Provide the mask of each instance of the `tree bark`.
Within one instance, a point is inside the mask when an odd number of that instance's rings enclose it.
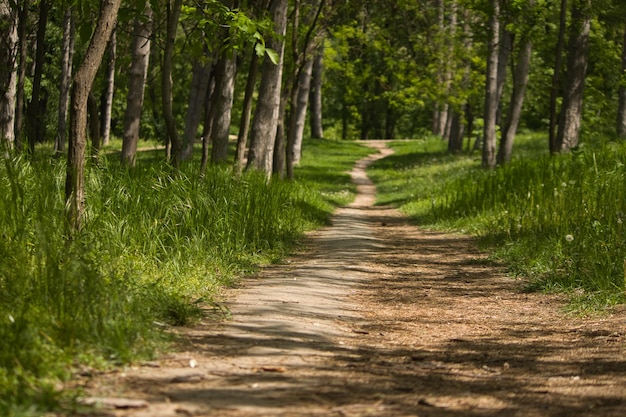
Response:
[[[323,138],[322,96],[323,72],[323,65],[324,43],[321,42],[313,59],[313,65],[311,77],[310,100],[310,121],[311,137],[315,139],[319,139]]]
[[[312,75],[313,59],[306,60],[306,62],[298,80],[298,85],[299,83],[297,98],[295,104],[295,110],[292,123],[290,125],[290,134],[293,138],[293,146],[291,151],[293,158],[293,165],[298,165],[301,159],[302,151],[302,146],[306,120],[307,108],[309,103],[311,79]],[[293,128],[293,137],[291,132]]]
[[[237,141],[235,167],[237,173],[240,173],[244,165],[246,148],[249,132],[251,111],[252,109],[253,96],[256,84],[259,58],[255,51],[253,50],[250,63],[246,85],[242,113]]]
[[[204,56],[192,64],[192,78],[188,104],[185,120],[185,125],[179,157],[179,164],[192,158],[194,145],[199,125],[203,113],[206,95],[211,69],[211,64]]]
[[[25,107],[25,91],[26,69],[28,55],[27,34],[29,7],[30,0],[25,0],[20,2],[18,13],[18,68],[16,98],[15,115],[15,147],[18,152],[23,151],[23,135],[22,131]]]
[[[74,78],[71,96],[70,129],[67,171],[65,189],[68,231],[70,236],[81,230],[85,203],[84,199],[85,185],[84,179],[87,115],[86,111],[88,96],[94,80],[115,23],[121,0],[102,0],[100,8],[100,14],[90,42],[81,64]]]
[[[8,0],[0,0],[0,148],[5,147],[6,150],[14,148],[15,138],[15,111],[17,79],[16,67],[17,55],[17,12],[11,8]]]
[[[486,74],[486,80],[484,114],[483,149],[482,156],[482,166],[486,168],[494,168],[496,164],[496,121],[498,106],[498,64],[500,32],[499,0],[491,0],[491,12],[489,25],[490,29],[490,36],[488,48],[488,58]]]
[[[168,0],[167,5],[167,30],[162,65],[162,100],[163,114],[166,127],[166,148],[170,147],[168,156],[175,167],[179,166],[180,160],[179,155],[182,149],[181,141],[180,141],[173,111],[173,82],[172,77],[173,59],[177,29],[182,7],[183,0]]]
[[[31,100],[27,109],[27,131],[29,150],[30,154],[34,153],[35,145],[38,142],[43,142],[45,138],[45,134],[44,115],[41,110],[45,108],[45,101],[47,97],[42,97],[42,87],[43,69],[45,57],[45,46],[46,28],[48,17],[48,13],[51,7],[50,0],[42,0],[39,5],[39,17],[37,35],[35,61],[35,70],[33,78]]]
[[[619,101],[617,119],[617,129],[616,127],[617,136],[622,139],[626,139],[626,27],[625,25],[624,35],[622,55],[622,82],[619,89]]]
[[[251,129],[250,146],[247,169],[255,169],[265,172],[269,178],[272,172],[272,163],[275,137],[277,129],[281,92],[281,83],[283,66],[284,38],[286,29],[288,0],[274,0],[270,9],[274,24],[274,30],[280,36],[276,38],[270,38],[266,45],[278,53],[278,62],[275,66],[267,57],[263,62],[261,82],[259,89],[258,98]]]
[[[588,62],[591,15],[591,0],[576,0],[573,5],[572,14],[572,21],[570,27],[570,37],[568,45],[567,72],[562,108],[560,113],[558,130],[556,139],[558,150],[562,152],[577,146],[580,138],[580,130],[583,112],[583,92]]]
[[[519,123],[527,85],[531,59],[532,45],[530,38],[525,38],[520,48],[518,59],[513,76],[514,83],[508,113],[503,131],[498,156],[498,164],[502,165],[510,161],[512,153],[513,144]],[[528,3],[532,8],[534,5],[534,1],[532,0]]]
[[[463,149],[464,127],[463,120],[463,114],[455,110],[452,114],[452,118],[450,124],[450,133],[448,143],[448,151],[451,153],[460,153]]]
[[[231,121],[231,112],[233,103],[236,69],[236,56],[228,56],[228,53],[223,53],[217,64],[215,76],[215,84],[211,106],[211,139],[212,143],[211,158],[211,164],[225,163],[228,157],[228,148],[229,132]]]
[[[106,79],[106,84],[101,99],[101,108],[100,112],[101,118],[100,124],[101,128],[101,142],[103,146],[108,145],[110,140],[111,126],[112,110],[115,86],[115,75],[117,51],[117,45],[116,28],[114,28],[108,43],[108,56],[105,79]]]
[[[65,150],[67,133],[67,121],[69,102],[70,88],[72,73],[72,67],[75,43],[75,33],[74,22],[71,8],[67,7],[64,14],[63,27],[63,40],[60,81],[59,90],[59,99],[57,125],[57,134],[55,140],[54,152],[58,155],[62,154]]]
[[[124,128],[122,149],[121,156],[122,162],[129,166],[135,166],[137,149],[138,145],[146,80],[148,72],[151,46],[152,22],[153,13],[148,1],[142,18],[137,18],[134,23],[132,46],[132,59],[128,77],[128,90],[126,110],[124,116]]]
[[[562,63],[562,59],[565,40],[567,9],[567,0],[561,0],[559,32],[555,53],[555,64],[551,89],[549,113],[550,118],[549,129],[549,149],[551,153],[555,153],[559,151],[559,148],[556,137],[557,120],[558,120],[557,102],[560,90],[560,79]]]

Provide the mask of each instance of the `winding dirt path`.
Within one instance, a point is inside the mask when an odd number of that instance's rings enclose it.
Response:
[[[364,173],[369,162],[392,153],[381,141],[367,143],[379,152],[358,162],[351,175],[359,187],[356,202],[336,212],[332,226],[309,235],[307,249],[284,264],[272,266],[228,294],[232,319],[183,330],[186,343],[177,354],[119,372],[81,381],[92,400],[103,403],[102,416],[229,416],[626,416],[626,315],[623,310],[605,318],[576,319],[562,314],[562,301],[557,296],[522,293],[521,284],[503,274],[501,266],[491,264],[468,237],[422,231],[408,223],[395,209],[374,206],[375,188]]]

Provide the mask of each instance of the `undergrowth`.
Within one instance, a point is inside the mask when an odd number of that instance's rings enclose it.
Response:
[[[70,240],[64,236],[64,161],[44,156],[31,159],[5,157],[0,168],[0,352],[0,416],[36,415],[59,406],[71,407],[73,395],[59,388],[78,366],[111,366],[151,356],[162,346],[169,326],[187,324],[202,313],[202,306],[210,306],[220,290],[260,265],[278,260],[291,250],[305,231],[324,224],[335,207],[351,200],[354,189],[345,170],[359,157],[370,152],[355,144],[326,141],[307,142],[302,166],[297,171],[298,181],[266,180],[264,175],[249,172],[237,177],[228,167],[211,168],[202,178],[195,162],[176,172],[161,160],[161,151],[151,150],[140,156],[137,167],[132,169],[120,166],[117,153],[101,154],[98,165],[89,165],[86,178],[87,207],[85,225],[80,235]]]
[[[380,203],[396,204],[422,225],[442,229],[455,230],[480,236],[495,256],[505,261],[513,273],[527,279],[529,290],[558,291],[571,295],[571,309],[579,312],[598,311],[624,301],[624,268],[626,240],[624,225],[626,218],[626,144],[609,142],[583,146],[567,154],[552,156],[548,155],[545,136],[526,134],[517,138],[516,158],[509,164],[490,171],[480,168],[480,154],[455,156],[447,154],[444,143],[435,138],[418,141],[394,143],[395,154],[375,164],[370,172],[381,193]]]

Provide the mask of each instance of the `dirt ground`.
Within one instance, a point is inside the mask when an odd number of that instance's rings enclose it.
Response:
[[[192,328],[176,330],[181,335],[180,349],[167,357],[108,374],[76,378],[75,383],[85,388],[85,404],[99,403],[99,410],[80,414],[118,417],[177,416],[414,416],[626,416],[626,309],[603,317],[577,318],[563,313],[564,300],[557,296],[523,292],[523,283],[504,275],[504,268],[489,261],[470,237],[425,231],[410,224],[394,209],[373,206],[376,191],[363,172],[368,163],[389,153],[382,142],[369,143],[380,152],[358,162],[352,174],[360,189],[355,203],[336,212],[332,226],[309,235],[305,250],[280,265],[271,266],[224,295],[233,317],[222,321],[208,320]]]

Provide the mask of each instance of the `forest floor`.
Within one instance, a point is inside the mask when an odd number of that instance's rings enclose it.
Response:
[[[367,163],[391,153],[381,141],[368,143],[380,152],[358,162],[352,174],[360,193],[353,204],[336,212],[331,226],[308,235],[304,250],[279,265],[272,265],[223,295],[232,316],[224,320],[206,320],[193,327],[176,330],[180,340],[177,351],[157,360],[97,376],[78,376],[74,383],[85,390],[84,403],[100,403],[100,412],[89,411],[79,415],[128,417],[211,416],[239,417],[249,416],[626,416],[626,308],[601,316],[581,318],[565,314],[563,296],[523,292],[523,282],[507,276],[502,265],[495,264],[466,236],[427,231],[412,225],[395,209],[375,206],[375,188],[364,174]]]

